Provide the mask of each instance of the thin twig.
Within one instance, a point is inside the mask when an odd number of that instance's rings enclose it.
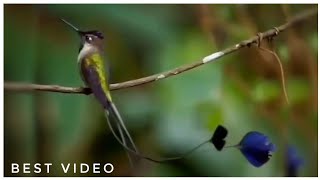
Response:
[[[249,47],[253,44],[257,44],[260,37],[254,36],[250,38],[232,46],[221,51],[212,54],[206,57],[191,64],[184,65],[168,71],[142,78],[114,84],[109,85],[111,90],[115,90],[127,88],[141,85],[153,82],[173,76],[182,73],[218,59],[228,54],[233,53],[245,47]],[[67,87],[55,85],[26,84],[25,83],[5,82],[4,85],[4,90],[15,91],[44,91],[64,93],[90,94],[91,92],[90,88],[80,87]],[[261,34],[261,38],[264,39],[271,38],[275,36],[279,33],[292,26],[300,22],[317,14],[318,12],[317,7],[306,11],[298,15],[293,18],[288,22],[276,28],[277,29],[273,28],[262,33]]]
[[[285,96],[286,102],[289,106],[289,101],[286,89],[284,73],[283,67],[280,59],[277,54],[273,51],[266,49],[262,47],[259,47],[259,49],[267,52],[273,55],[277,61],[279,65],[281,74],[282,87],[284,96]]]
[[[26,92],[31,91],[42,91],[53,92],[66,93],[85,94],[91,94],[91,90],[90,88],[82,87],[67,87],[56,85],[46,85],[34,84],[22,83],[8,82],[4,82],[4,86],[5,90],[16,91],[22,91]]]

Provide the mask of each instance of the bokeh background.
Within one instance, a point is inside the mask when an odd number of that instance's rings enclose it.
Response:
[[[294,145],[305,162],[299,172],[299,176],[317,176],[318,164],[318,121],[317,104],[318,40],[317,17],[315,16],[277,36],[272,45],[283,63],[290,106],[285,103],[282,90],[279,66],[273,56],[254,47],[243,49],[235,53],[225,56],[218,61],[161,81],[131,88],[113,91],[112,96],[140,150],[153,157],[175,156],[183,153],[209,138],[219,123],[228,128],[227,145],[237,144],[247,132],[254,130],[268,135],[273,143],[277,144],[277,150],[270,161],[260,168],[252,167],[237,149],[229,149],[218,153],[211,144],[207,144],[185,159],[164,164],[159,164],[143,161],[137,168],[136,174],[131,173],[126,153],[111,134],[107,125],[102,109],[92,96],[43,92],[27,93],[4,91],[4,154],[5,176],[11,176],[10,167],[11,162],[22,163],[50,162],[54,164],[50,174],[42,173],[18,174],[18,176],[167,176],[285,176],[285,150],[286,144]],[[4,5],[4,80],[9,81],[59,85],[76,87],[83,86],[76,64],[79,42],[78,36],[58,18],[64,18],[80,28],[86,30],[98,29],[105,34],[105,51],[110,65],[111,83],[121,82],[138,78],[175,68],[181,65],[191,63],[219,50],[223,49],[266,30],[284,23],[293,16],[311,8],[317,8],[317,5]],[[64,174],[59,166],[61,162],[68,163],[113,163],[115,169],[112,174],[75,173]]]

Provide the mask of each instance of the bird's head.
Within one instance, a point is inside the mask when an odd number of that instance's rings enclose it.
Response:
[[[81,39],[81,42],[79,52],[85,44],[89,44],[93,46],[98,46],[98,47],[102,45],[102,42],[104,38],[103,34],[99,31],[95,30],[89,31],[83,31],[79,29],[67,21],[63,19],[60,19],[69,26],[75,31],[77,32]]]

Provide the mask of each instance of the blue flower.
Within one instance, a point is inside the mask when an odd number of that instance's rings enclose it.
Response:
[[[241,141],[238,146],[237,146],[245,157],[253,166],[258,167],[262,166],[264,164],[270,159],[271,155],[271,153],[275,151],[275,145],[270,142],[268,137],[261,133],[253,131],[246,134]]]
[[[303,160],[298,154],[297,149],[292,146],[288,146],[287,149],[286,156],[286,160],[287,176],[292,177],[294,177],[298,175],[298,171],[299,167],[303,164]]]

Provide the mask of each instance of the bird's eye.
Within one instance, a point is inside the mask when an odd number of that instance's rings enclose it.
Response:
[[[86,36],[86,40],[88,41],[92,41],[93,40],[91,36]]]

